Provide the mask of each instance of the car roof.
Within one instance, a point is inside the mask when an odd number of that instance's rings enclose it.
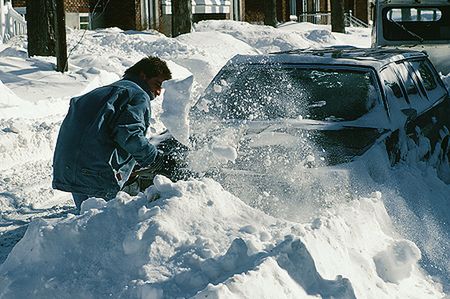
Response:
[[[378,70],[389,63],[400,61],[407,59],[422,58],[428,56],[424,52],[401,49],[371,48],[359,48],[348,46],[336,46],[327,48],[315,49],[300,49],[261,55],[237,55],[230,60],[229,65],[244,64],[301,64],[308,65],[312,64],[331,65],[350,65],[374,68]]]

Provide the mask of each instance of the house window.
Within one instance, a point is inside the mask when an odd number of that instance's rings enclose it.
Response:
[[[82,29],[90,29],[90,17],[88,13],[80,13],[79,16],[79,28]]]

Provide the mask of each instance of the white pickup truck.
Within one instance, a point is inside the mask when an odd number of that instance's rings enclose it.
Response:
[[[407,48],[415,50],[426,51],[437,70],[445,74],[450,73],[450,0],[376,0],[374,14],[374,24],[372,34],[372,47],[396,47]]]

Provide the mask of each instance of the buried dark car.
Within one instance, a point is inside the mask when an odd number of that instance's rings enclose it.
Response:
[[[160,145],[168,155],[167,168],[165,174],[174,180],[196,174],[213,176],[223,183],[232,175],[235,181],[246,180],[267,181],[267,176],[284,176],[295,169],[339,164],[357,159],[376,144],[385,144],[392,164],[398,162],[407,150],[409,139],[416,144],[425,142],[428,146],[421,146],[420,159],[436,158],[440,161],[448,161],[448,124],[450,120],[449,97],[445,86],[425,53],[398,50],[360,49],[343,47],[318,50],[300,50],[267,55],[247,56],[238,55],[228,62],[208,86],[204,94],[192,109],[190,115],[192,144],[189,149],[170,138]]]

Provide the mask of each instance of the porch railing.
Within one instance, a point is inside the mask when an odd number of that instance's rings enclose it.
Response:
[[[331,12],[312,12],[310,13],[303,13],[298,16],[298,22],[308,22],[316,24],[331,25]],[[344,21],[346,27],[361,27],[368,28],[369,25],[352,15],[352,11],[344,13]]]
[[[0,42],[5,42],[14,36],[26,34],[27,27],[26,23],[25,18],[13,9],[11,2],[3,3],[3,0],[0,0]]]
[[[368,28],[369,26],[368,24],[361,20],[353,16],[351,9],[349,12],[345,13],[345,26],[348,27],[359,27]]]

